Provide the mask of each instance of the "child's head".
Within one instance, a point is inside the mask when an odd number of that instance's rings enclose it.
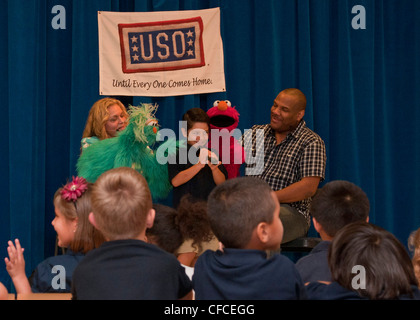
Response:
[[[417,282],[409,256],[403,245],[389,232],[377,226],[365,222],[359,221],[350,224],[342,228],[333,239],[329,250],[328,261],[331,270],[332,280],[337,282],[346,289],[359,292],[359,295],[372,299],[395,299],[404,294],[412,294],[412,285],[417,286]],[[356,274],[353,269],[356,265],[357,270]],[[358,277],[357,281],[354,280],[357,275]],[[356,281],[357,286],[353,285]]]
[[[218,239],[226,248],[274,250],[279,248],[283,234],[283,227],[279,218],[280,206],[276,196],[267,183],[261,179],[250,177],[242,177],[228,180],[221,184],[216,186],[210,194],[208,200],[208,215],[211,227],[215,235]]]
[[[177,211],[174,209],[168,206],[160,204],[154,204],[153,207],[155,211],[155,217],[154,222],[152,227],[146,230],[147,241],[156,245],[162,249],[172,254],[176,254],[177,251],[184,241],[182,234],[179,229],[177,222]]]
[[[210,119],[206,112],[200,108],[192,108],[187,111],[183,116],[182,120],[186,122],[186,130],[182,127],[182,131],[187,140],[188,145],[194,145],[199,144],[197,145],[203,146],[207,143],[208,139],[209,129],[210,123]]]
[[[420,228],[415,231],[411,233],[408,241],[408,245],[409,249],[413,252],[412,262],[414,269],[415,274],[418,281],[420,284]]]
[[[88,218],[91,211],[91,192],[92,184],[87,183],[85,179],[77,177],[63,187],[58,189],[54,196],[55,217],[52,223],[58,237],[58,245],[62,247],[68,247],[74,252],[80,252],[85,253],[99,246],[104,241],[103,237],[89,222]]]
[[[368,198],[364,191],[353,183],[346,181],[341,181],[337,180],[328,183],[318,190],[312,201],[310,209],[311,214],[314,220],[314,224],[317,230],[321,233],[319,227],[330,238],[334,237],[338,230],[350,223],[357,221],[368,221],[370,207]]]
[[[103,234],[107,240],[138,239],[145,237],[145,230],[153,225],[154,214],[155,212],[152,207],[152,201],[151,194],[146,180],[140,173],[133,169],[128,167],[119,167],[108,171],[102,174],[95,183],[92,189],[92,213],[90,216],[90,220]]]
[[[207,205],[206,201],[195,199],[189,195],[184,195],[181,199],[177,209],[177,223],[182,234],[185,240],[192,240],[192,245],[197,251],[202,251],[202,243],[210,241],[214,238],[210,225],[207,212]]]

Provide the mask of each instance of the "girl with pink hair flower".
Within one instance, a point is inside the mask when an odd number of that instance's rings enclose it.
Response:
[[[104,240],[103,236],[89,222],[88,217],[91,210],[90,192],[91,184],[88,184],[84,178],[78,177],[73,177],[72,181],[57,190],[54,196],[55,217],[52,222],[53,227],[57,233],[58,243],[60,247],[66,248],[66,253],[48,258],[39,264],[28,279],[25,273],[25,262],[23,254],[24,250],[21,245],[18,239],[8,242],[8,257],[5,258],[6,268],[12,280],[18,294],[42,292],[52,292],[57,293],[70,292],[72,275],[75,268],[87,252],[99,246]],[[61,276],[66,279],[61,280]]]

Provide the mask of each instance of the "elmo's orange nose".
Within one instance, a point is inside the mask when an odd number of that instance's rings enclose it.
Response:
[[[227,103],[224,101],[220,101],[218,105],[218,109],[221,111],[226,111],[228,107]]]

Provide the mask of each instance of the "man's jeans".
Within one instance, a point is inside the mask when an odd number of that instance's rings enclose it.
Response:
[[[284,233],[282,243],[285,243],[293,240],[297,238],[306,236],[309,229],[309,227],[305,217],[294,208],[287,204],[281,204],[279,216],[284,228]]]

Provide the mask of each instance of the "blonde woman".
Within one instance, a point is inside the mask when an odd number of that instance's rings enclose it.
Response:
[[[88,147],[95,142],[101,140],[114,137],[121,131],[125,129],[128,123],[128,114],[125,107],[119,100],[111,98],[104,98],[95,102],[91,108],[86,123],[81,142],[82,150]]]

